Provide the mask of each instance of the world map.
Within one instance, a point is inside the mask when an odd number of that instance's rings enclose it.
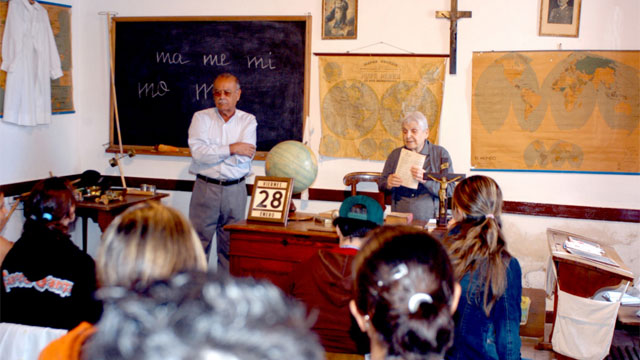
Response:
[[[429,140],[436,143],[438,132],[444,77],[445,59],[436,57],[405,56],[401,57],[387,56],[321,56],[319,61],[322,128],[322,136],[320,146],[320,154],[325,156],[377,160],[385,160],[390,152],[403,144],[401,124],[405,114],[412,111],[420,111],[427,117],[431,131]]]
[[[63,72],[63,76],[51,82],[52,109],[53,113],[64,113],[74,111],[72,87],[71,27],[71,7],[66,5],[57,5],[45,3],[40,3],[48,12],[50,21],[56,44],[61,60],[61,67]],[[8,1],[0,1],[0,49],[2,45],[2,36],[4,29],[7,16],[8,6]],[[0,115],[4,107],[4,96],[6,80],[6,72],[0,70]]]
[[[577,51],[556,51],[552,52],[509,52],[473,53],[472,102],[472,167],[482,169],[511,169],[638,173],[640,169],[640,137],[639,133],[640,115],[640,51],[597,52]]]

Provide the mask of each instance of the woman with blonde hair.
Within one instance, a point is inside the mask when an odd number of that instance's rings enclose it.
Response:
[[[491,178],[484,176],[472,176],[463,180],[456,186],[452,200],[453,220],[449,234],[446,240],[452,260],[455,273],[460,282],[462,293],[459,306],[455,316],[456,328],[454,345],[447,354],[446,359],[520,359],[520,347],[519,328],[521,313],[521,270],[518,260],[507,251],[507,246],[501,227],[502,193],[497,183]]]
[[[452,268],[447,252],[440,243],[423,230],[407,226],[384,226],[369,233],[366,241],[354,261],[354,299],[349,304],[351,312],[355,318],[361,330],[369,336],[371,344],[371,360],[396,359],[412,360],[423,359],[440,360],[453,341],[454,325],[452,317],[455,311],[460,293],[460,286],[455,282]]]
[[[100,287],[111,286],[129,287],[139,284],[145,286],[155,280],[165,279],[182,270],[206,270],[207,264],[201,244],[195,231],[188,220],[176,210],[162,205],[157,202],[147,202],[131,208],[113,221],[104,233],[96,262],[98,279]]]
[[[143,288],[158,280],[166,279],[179,272],[189,270],[206,271],[207,263],[201,243],[189,221],[178,211],[157,202],[147,202],[130,208],[115,219],[104,232],[96,260],[97,276],[100,288],[119,287],[127,289]],[[83,322],[64,336],[48,345],[40,355],[39,359],[81,359],[84,343],[95,333],[96,328],[87,322]]]

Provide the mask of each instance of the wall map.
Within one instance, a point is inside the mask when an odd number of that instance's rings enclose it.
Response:
[[[619,173],[640,173],[640,51],[540,51],[536,52],[509,52],[473,53],[471,165],[476,169],[498,169]]]

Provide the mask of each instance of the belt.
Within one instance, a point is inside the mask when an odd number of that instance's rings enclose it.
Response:
[[[197,174],[197,178],[202,180],[208,183],[210,183],[223,186],[227,186],[237,184],[245,180],[245,176],[242,177],[238,179],[225,181],[212,178],[199,174]]]

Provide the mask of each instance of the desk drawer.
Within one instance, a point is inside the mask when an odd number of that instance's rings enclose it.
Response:
[[[283,261],[298,262],[304,261],[320,249],[334,248],[338,244],[316,242],[305,239],[293,238],[282,238],[271,241],[259,241],[244,239],[232,238],[230,244],[230,256],[257,258]]]
[[[332,248],[338,246],[337,239],[320,239],[313,237],[285,234],[276,234],[249,232],[232,232],[230,242],[230,273],[235,276],[249,276],[270,280],[279,287],[283,286],[288,276],[297,264],[309,258],[320,249]]]
[[[242,277],[253,277],[257,279],[265,279],[270,281],[279,287],[282,288],[297,262],[278,261],[274,260],[254,258],[231,256],[230,259],[230,273],[235,276]]]

